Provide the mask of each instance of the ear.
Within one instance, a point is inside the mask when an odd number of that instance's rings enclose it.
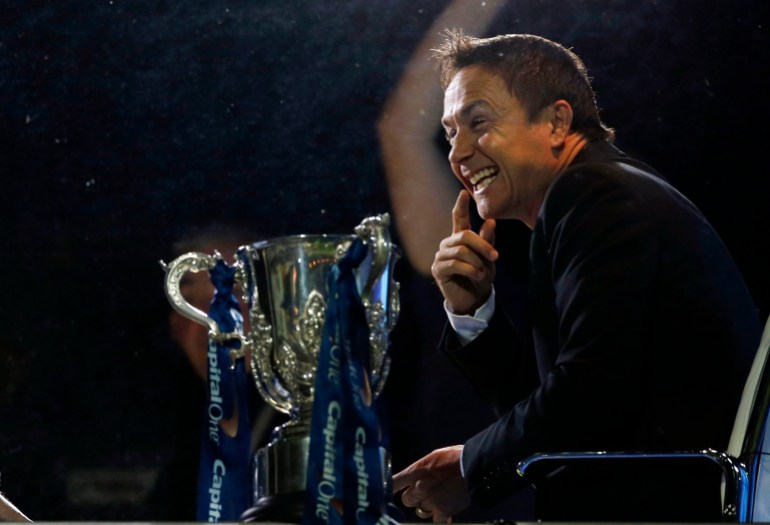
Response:
[[[549,107],[550,122],[551,128],[550,137],[552,147],[561,147],[564,143],[567,137],[570,132],[573,119],[573,111],[571,106],[566,100],[558,100]]]

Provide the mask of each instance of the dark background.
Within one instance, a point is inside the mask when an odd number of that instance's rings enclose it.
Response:
[[[414,46],[447,2],[435,0],[55,1],[3,2],[0,18],[0,229],[0,414],[0,488],[34,520],[159,519],[147,496],[159,469],[174,453],[176,352],[167,336],[167,306],[158,259],[172,259],[172,243],[192,228],[216,222],[234,223],[254,230],[254,239],[291,233],[350,232],[362,217],[389,209],[375,130],[376,119]],[[618,129],[618,146],[653,164],[704,211],[728,245],[747,281],[763,318],[770,313],[769,255],[765,245],[770,235],[767,122],[770,118],[770,37],[767,1],[511,0],[489,32],[530,32],[553,38],[573,48],[588,63],[606,123]],[[393,336],[396,363],[432,353],[441,323],[437,293],[403,262],[399,271],[404,284],[405,328]],[[423,449],[462,436],[449,412],[417,402],[403,413],[414,413],[440,437],[425,438]],[[422,390],[464,388],[450,377]],[[514,231],[515,256],[527,253],[524,236]],[[395,373],[402,386],[429,379]],[[397,461],[407,462],[420,446],[415,445]]]

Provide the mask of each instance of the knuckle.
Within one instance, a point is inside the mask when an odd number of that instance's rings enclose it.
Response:
[[[460,231],[457,235],[458,237],[458,242],[465,244],[470,244],[474,242],[477,234],[476,234],[471,230],[465,230]]]
[[[435,279],[440,280],[445,276],[446,272],[446,264],[440,260],[436,260],[431,267],[432,274]]]
[[[419,500],[411,489],[409,489],[402,494],[401,499],[403,504],[407,506],[416,506]]]

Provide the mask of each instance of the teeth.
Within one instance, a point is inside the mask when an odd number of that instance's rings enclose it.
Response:
[[[493,167],[489,167],[481,170],[475,173],[470,179],[471,184],[475,185],[482,179],[493,175],[497,173],[497,168]]]
[[[491,177],[484,179],[479,183],[475,185],[474,186],[474,190],[477,191],[481,191],[487,187],[493,182],[494,178],[495,177]]]
[[[475,191],[481,191],[491,184],[498,172],[497,167],[488,167],[480,170],[471,176],[469,180]]]

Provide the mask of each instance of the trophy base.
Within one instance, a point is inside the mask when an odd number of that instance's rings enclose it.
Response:
[[[265,496],[259,499],[254,506],[246,510],[241,516],[239,521],[244,522],[279,522],[301,524],[303,519],[303,515],[305,492],[291,492],[293,493]]]
[[[255,505],[244,512],[239,519],[240,522],[252,523],[265,522],[275,522],[301,524],[303,519],[305,492],[296,492],[282,495],[266,496],[260,499]],[[387,508],[388,521],[393,525],[397,525],[406,521],[406,516],[402,509],[393,503],[388,503]]]

